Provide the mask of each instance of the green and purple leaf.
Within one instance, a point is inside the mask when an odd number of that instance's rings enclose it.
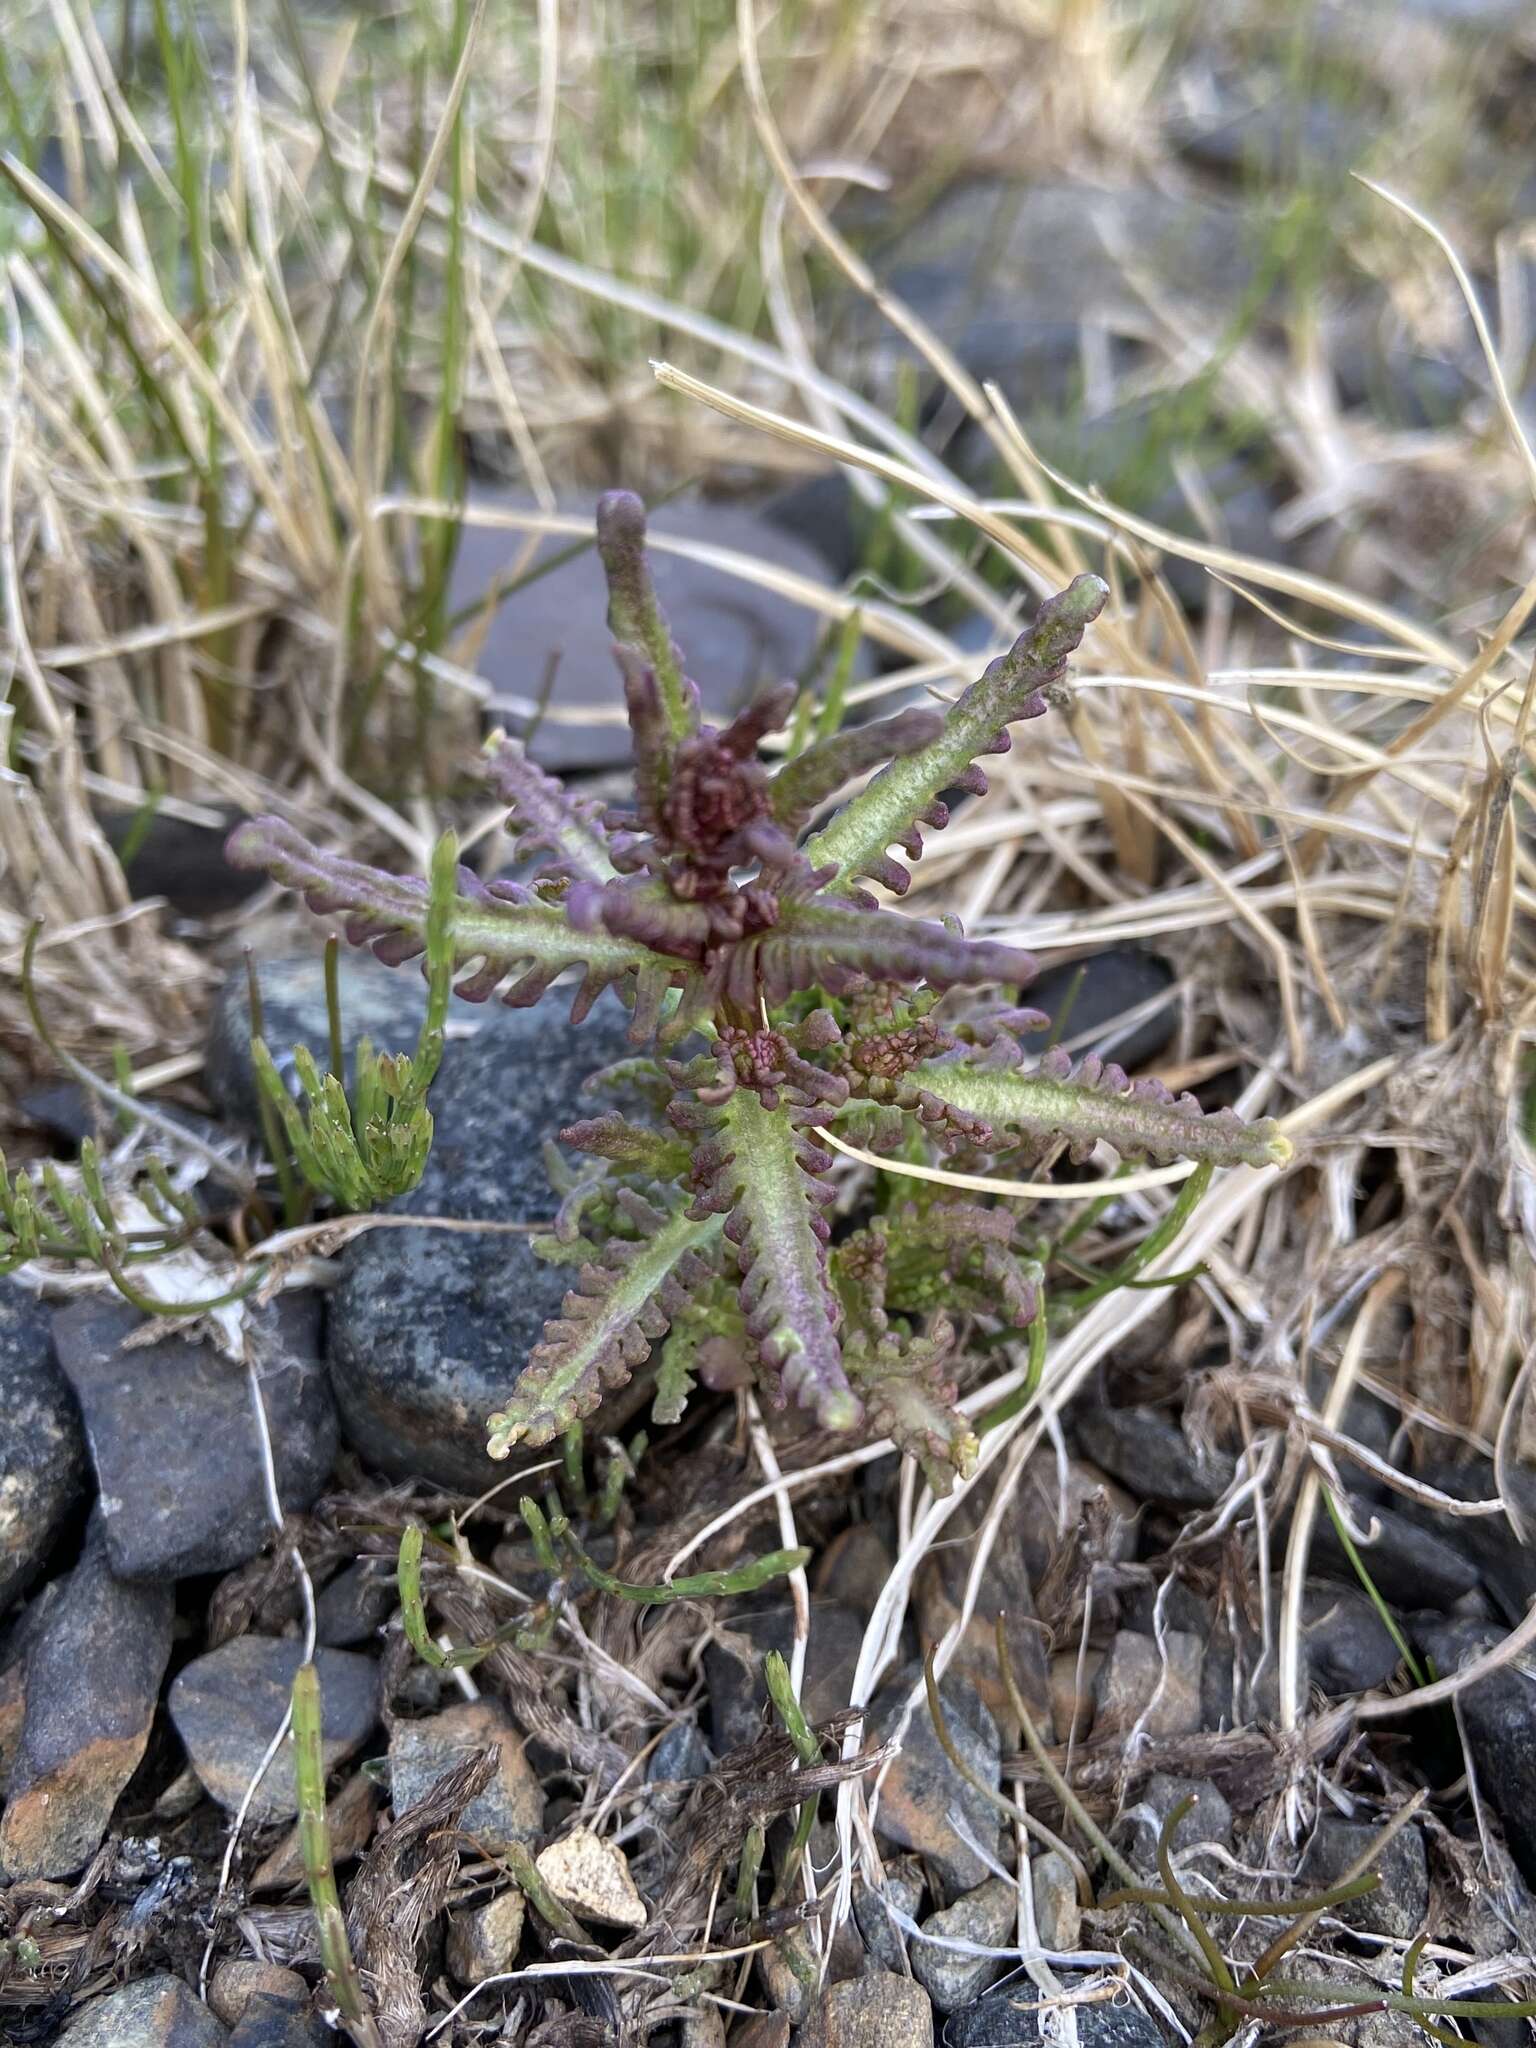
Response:
[[[926,745],[889,763],[804,849],[814,867],[833,866],[833,888],[844,889],[866,876],[902,893],[911,877],[887,849],[899,842],[914,860],[921,853],[920,825],[941,829],[949,816],[940,793],[955,786],[983,794],[987,779],[975,764],[981,755],[1008,752],[1010,723],[1042,715],[1048,707],[1047,691],[1064,677],[1067,661],[1107,599],[1107,586],[1096,576],[1084,574],[1042,605],[1036,617],[1008,652],[994,660],[945,715],[942,732]]]
[[[738,1250],[744,1323],[772,1384],[814,1414],[822,1428],[841,1432],[856,1427],[863,1413],[843,1368],[838,1332],[839,1307],[828,1276],[826,1248],[830,1230],[822,1211],[835,1192],[821,1177],[833,1161],[783,1110],[769,1110],[752,1087],[741,1085],[712,1113],[712,1139],[696,1156],[696,1170],[702,1165],[708,1183],[692,1214],[725,1213],[725,1236]]]
[[[605,1392],[625,1384],[686,1303],[691,1292],[711,1279],[717,1270],[721,1217],[694,1218],[682,1210],[667,1216],[623,1190],[619,1199],[642,1235],[633,1239],[612,1237],[603,1248],[602,1262],[583,1265],[575,1288],[565,1295],[561,1315],[549,1322],[520,1375],[505,1408],[489,1418],[488,1454],[500,1460],[520,1441],[537,1449],[598,1408]]]

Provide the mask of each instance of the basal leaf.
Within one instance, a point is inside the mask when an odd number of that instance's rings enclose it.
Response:
[[[986,1149],[1001,1149],[1003,1141],[1067,1139],[1082,1157],[1102,1138],[1124,1157],[1149,1157],[1156,1160],[1207,1159],[1218,1165],[1280,1166],[1291,1158],[1292,1146],[1272,1119],[1246,1123],[1229,1108],[1206,1114],[1188,1093],[1175,1098],[1164,1085],[1146,1077],[1132,1082],[1119,1067],[1089,1055],[1075,1071],[1061,1052],[1047,1054],[1032,1071],[949,1056],[913,1068],[902,1087],[921,1115],[921,1098],[928,1097],[987,1128]]]
[[[468,1000],[486,1000],[510,973],[517,977],[501,999],[513,1007],[529,1007],[568,968],[583,971],[572,1007],[573,1021],[583,1017],[604,988],[633,976],[636,994],[636,1039],[649,1034],[666,988],[689,978],[688,966],[600,928],[577,931],[558,907],[538,902],[516,884],[486,884],[462,867],[449,909],[449,934],[456,963],[475,969],[455,990]],[[226,856],[234,867],[265,870],[276,880],[302,893],[312,909],[324,916],[340,914],[350,943],[370,946],[379,958],[394,966],[425,952],[430,901],[427,882],[417,877],[400,876],[318,849],[282,820],[266,816],[244,823],[231,835]]]
[[[862,1411],[843,1370],[838,1333],[839,1309],[828,1278],[826,1247],[829,1230],[822,1211],[833,1190],[819,1178],[831,1161],[783,1110],[768,1110],[752,1087],[737,1086],[718,1111],[714,1143],[709,1147],[710,1187],[698,1206],[729,1213],[725,1234],[737,1248],[742,1276],[741,1301],[747,1331],[768,1371],[780,1381],[786,1394],[812,1411],[823,1428],[843,1431],[857,1426]]]
[[[723,1218],[713,1215],[698,1219],[681,1211],[665,1217],[631,1201],[632,1212],[643,1218],[646,1233],[636,1239],[611,1238],[603,1250],[603,1263],[587,1265],[531,1355],[504,1410],[488,1418],[490,1456],[504,1459],[517,1442],[544,1445],[597,1407],[605,1392],[625,1383],[685,1303],[691,1290],[713,1277]]]
[[[911,878],[887,850],[900,842],[914,859],[921,850],[918,827],[925,822],[939,829],[948,819],[940,794],[953,786],[984,792],[985,776],[973,765],[980,756],[1009,750],[1008,724],[1041,715],[1047,709],[1046,688],[1062,679],[1068,658],[1105,602],[1108,587],[1097,576],[1084,574],[1042,605],[1035,619],[1006,654],[993,661],[947,713],[942,732],[924,747],[891,762],[804,849],[812,866],[834,868],[833,889],[843,889],[862,876],[871,876],[900,892]]]

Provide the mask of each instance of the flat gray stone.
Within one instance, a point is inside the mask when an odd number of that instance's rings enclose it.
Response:
[[[163,1973],[142,1978],[81,2006],[57,2038],[56,2048],[221,2048],[227,2039],[226,2031],[211,2011],[181,1979]]]
[[[57,1360],[50,1331],[51,1314],[31,1290],[9,1277],[0,1277],[0,1615],[30,1586],[42,1568],[65,1519],[82,1492],[86,1474],[85,1446],[77,1405]]]
[[[148,1345],[127,1343],[145,1324],[137,1309],[104,1295],[75,1302],[55,1314],[53,1329],[60,1363],[79,1400],[100,1491],[101,1514],[113,1571],[127,1579],[176,1578],[231,1569],[255,1556],[272,1537],[260,1444],[246,1371],[210,1344],[177,1332]],[[331,1469],[338,1441],[336,1414],[320,1346],[320,1308],[317,1296],[289,1293],[248,1314],[282,1506],[288,1512],[306,1512],[319,1496]]]
[[[541,702],[551,661],[555,662],[549,709],[562,714],[596,709],[610,715],[606,723],[546,717],[534,729],[530,751],[546,767],[569,772],[623,767],[631,760],[627,722],[610,716],[625,703],[606,622],[606,587],[594,545],[589,546],[514,590],[495,610],[474,665],[496,693]],[[763,688],[802,674],[813,661],[826,622],[814,609],[718,566],[697,563],[654,544],[650,550],[654,584],[690,677],[698,684],[706,716],[723,724]],[[737,553],[825,588],[831,580],[825,560],[803,540],[743,505],[675,501],[657,508],[648,525],[654,541],[670,536]],[[449,589],[450,612],[480,603],[518,563],[525,535],[466,523],[462,529]],[[541,541],[533,564],[553,563],[572,545],[568,537],[552,536]],[[533,501],[517,493],[483,491],[479,502],[516,510],[528,510]],[[494,706],[498,720],[521,737],[528,727],[509,710]],[[572,497],[561,510],[590,517],[596,499]]]
[[[194,1660],[179,1673],[168,1692],[169,1711],[197,1777],[211,1797],[228,1810],[237,1809],[290,1700],[294,1677],[303,1659],[299,1641],[245,1635]],[[320,1648],[315,1657],[322,1698],[322,1754],[327,1772],[358,1751],[378,1721],[378,1669],[371,1660],[347,1651]],[[290,1742],[279,1750],[252,1800],[248,1813],[255,1824],[293,1818],[299,1811],[293,1749]]]
[[[169,1582],[151,1586],[128,1585],[112,1575],[99,1514],[92,1523],[81,1559],[39,1620],[26,1654],[24,1714],[0,1826],[0,1867],[11,1879],[68,1877],[83,1868],[106,1834],[117,1801],[144,1754],[172,1641],[173,1595]]]

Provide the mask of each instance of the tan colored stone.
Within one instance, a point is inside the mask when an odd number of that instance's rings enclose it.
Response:
[[[538,1871],[556,1898],[582,1920],[638,1930],[644,1926],[649,1914],[632,1881],[625,1852],[585,1827],[578,1827],[541,1851],[535,1860]]]
[[[945,1668],[949,1680],[978,1694],[1009,1746],[1020,1737],[999,1665],[996,1641],[997,1617],[1004,1617],[1009,1662],[1015,1682],[1043,1740],[1053,1740],[1043,1632],[1037,1620],[1033,1590],[1025,1559],[1026,1512],[1021,1491],[1014,1490],[989,1549],[969,1617]],[[913,1581],[920,1640],[928,1644],[947,1639],[965,1608],[986,1509],[984,1488],[975,1498],[968,1496],[946,1526],[945,1541],[932,1548]]]
[[[381,1794],[366,1774],[359,1772],[343,1783],[325,1809],[333,1866],[343,1865],[361,1854],[371,1838]],[[300,1830],[296,1822],[279,1844],[264,1859],[251,1878],[252,1892],[294,1889],[305,1882]]]
[[[464,1908],[449,1914],[445,1954],[449,1971],[458,1983],[467,1987],[478,1985],[512,1968],[522,1937],[526,1906],[522,1893],[513,1887],[474,1908]]]
[[[1152,1637],[1122,1629],[1112,1640],[1095,1682],[1095,1735],[1126,1735],[1135,1727],[1154,1737],[1197,1733],[1201,1725],[1201,1680],[1205,1645],[1197,1635],[1170,1629],[1163,1638],[1167,1660]]]
[[[1082,1655],[1081,1670],[1076,1649],[1057,1653],[1050,1661],[1049,1678],[1053,1720],[1060,1741],[1082,1742],[1093,1730],[1095,1710],[1094,1684],[1105,1657],[1101,1650],[1091,1649]]]
[[[297,1972],[273,1963],[250,1958],[231,1958],[221,1963],[213,1974],[208,1987],[208,2005],[222,2022],[232,2028],[238,2024],[251,2000],[261,1993],[288,2000],[306,2001],[309,1996],[308,1986]]]
[[[742,2022],[731,2036],[731,2048],[790,2048],[791,2025],[788,2015],[780,2011],[768,2013],[756,2013]]]
[[[780,2011],[754,2014],[739,2025],[731,2037],[731,2048],[790,2048],[791,2025],[788,2015]]]
[[[932,2009],[926,1992],[913,1980],[878,1971],[864,1977],[828,1986],[817,2008],[798,2036],[797,2048],[933,2048],[934,2034]]]

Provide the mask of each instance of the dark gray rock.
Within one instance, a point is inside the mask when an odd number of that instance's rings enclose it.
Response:
[[[112,1108],[95,1090],[70,1080],[42,1083],[19,1092],[15,1105],[23,1120],[58,1145],[77,1149],[86,1137],[110,1143],[120,1134]],[[229,1134],[211,1118],[175,1103],[156,1103],[158,1114],[190,1135],[227,1153],[230,1149]],[[192,1200],[197,1201],[199,1191],[192,1189]]]
[[[1022,1038],[1027,1051],[1041,1051],[1054,1042],[1101,1052],[1129,1070],[1154,1060],[1170,1042],[1177,1022],[1178,1000],[1173,969],[1164,959],[1135,945],[1113,947],[1084,958],[1053,963],[1021,993],[1021,1000],[1043,1011],[1051,1020],[1050,1027]],[[1155,1007],[1139,1022],[1122,1026],[1119,1021],[1129,1013],[1150,1005]]]
[[[56,2048],[219,2048],[229,2039],[223,2026],[186,1983],[166,1973],[144,1977],[81,2006],[57,2039]]]
[[[1191,1442],[1178,1426],[1151,1408],[1106,1406],[1085,1401],[1072,1412],[1077,1436],[1085,1454],[1138,1498],[1181,1507],[1212,1508],[1230,1482],[1236,1469],[1230,1454],[1220,1450],[1206,1451]]]
[[[866,1884],[862,1877],[854,1878],[852,1905],[855,1922],[869,1954],[881,1968],[899,1975],[907,1972],[907,1934],[893,1915],[892,1908],[914,1921],[924,1897],[925,1881],[921,1859],[911,1854],[883,1860],[883,1884],[877,1888]]]
[[[84,1440],[76,1403],[57,1361],[50,1331],[50,1313],[30,1290],[10,1278],[0,1277],[0,1475],[0,1614],[26,1590],[41,1569],[68,1514],[83,1490],[86,1468]]]
[[[358,1043],[365,1035],[378,1053],[414,1050],[426,1006],[426,986],[418,968],[388,969],[366,954],[347,953],[339,959],[339,990],[348,1086],[356,1079],[353,1064]],[[292,1053],[295,1044],[306,1045],[323,1071],[329,1063],[330,1042],[322,957],[319,953],[259,962],[258,975],[263,1036],[277,1068],[294,1087]],[[202,1079],[206,1093],[222,1115],[257,1136],[260,1132],[259,1098],[250,1052],[252,1024],[247,973],[243,963],[228,974],[211,1010]]]
[[[996,1809],[955,1768],[939,1743],[923,1694],[921,1665],[904,1666],[873,1701],[872,1732],[877,1741],[894,1737],[915,1686],[916,1699],[900,1735],[901,1750],[885,1774],[876,1821],[877,1831],[897,1846],[921,1854],[937,1870],[952,1893],[973,1889],[990,1873],[964,1836],[992,1850],[999,1830]],[[996,1723],[975,1691],[949,1678],[939,1687],[950,1737],[975,1777],[995,1791],[1000,1784],[1000,1744]]]
[[[1399,1509],[1379,1502],[1370,1505],[1368,1519],[1379,1525],[1375,1541],[1359,1547],[1362,1560],[1383,1598],[1394,1608],[1436,1608],[1446,1612],[1480,1590],[1479,1568],[1462,1546],[1459,1526],[1451,1536],[1417,1524]],[[1316,1574],[1357,1587],[1358,1575],[1329,1518],[1320,1518],[1313,1537],[1310,1565]]]
[[[1441,1511],[1404,1501],[1399,1505],[1409,1519],[1440,1534],[1453,1527],[1456,1548],[1477,1566],[1482,1581],[1497,1606],[1512,1624],[1522,1619],[1536,1593],[1536,1544],[1521,1543],[1505,1515],[1460,1517],[1451,1525]],[[1490,1500],[1500,1491],[1490,1460],[1476,1459],[1453,1463],[1449,1459],[1429,1457],[1415,1464],[1416,1476],[1461,1500]],[[1508,1496],[1528,1529],[1536,1529],[1536,1474],[1512,1461],[1504,1478]],[[1430,1604],[1422,1595],[1411,1604],[1422,1606]]]
[[[1034,1986],[1021,1977],[1016,1987],[993,1990],[967,2009],[949,2016],[942,2035],[943,2048],[1020,2048],[1050,2039],[1040,2026],[1039,1995]],[[1097,2000],[1076,2005],[1074,2016],[1080,2048],[1164,2048],[1163,2037],[1154,2023],[1138,2008]]]
[[[123,861],[126,878],[134,898],[163,897],[182,917],[201,920],[227,914],[245,902],[266,882],[263,874],[234,869],[224,858],[223,847],[240,814],[232,810],[221,811],[216,822],[173,816],[161,808],[148,815],[136,810],[106,810],[100,819],[106,838]]]
[[[911,1942],[910,1955],[913,1974],[928,1992],[938,2012],[951,2013],[967,2005],[1009,1971],[1014,1957],[996,1951],[1015,1951],[1019,1892],[1013,1882],[993,1877],[922,1922],[922,1937]]]
[[[646,1779],[649,1784],[687,1784],[707,1775],[715,1768],[715,1755],[692,1719],[676,1722],[657,1745],[647,1764]]]
[[[1236,104],[1232,95],[1221,96],[1214,110],[1199,117],[1181,116],[1172,123],[1172,140],[1187,163],[1214,177],[1294,184],[1303,169],[1312,183],[1323,173],[1336,180],[1351,169],[1364,165],[1382,131],[1357,98],[1339,105],[1323,97],[1301,98],[1276,81],[1263,97]]]
[[[259,1442],[246,1371],[207,1343],[176,1333],[146,1346],[127,1344],[144,1327],[141,1314],[115,1297],[93,1297],[68,1305],[53,1318],[60,1363],[79,1399],[101,1496],[101,1512],[113,1570],[124,1578],[155,1580],[230,1569],[257,1555],[272,1535]],[[246,1311],[271,1438],[280,1501],[286,1511],[305,1512],[316,1500],[332,1467],[338,1438],[334,1405],[320,1350],[320,1309],[316,1296],[283,1294],[267,1307]]]
[[[727,720],[763,687],[803,674],[813,663],[826,623],[817,610],[727,571],[666,551],[668,536],[731,551],[824,589],[831,580],[828,563],[800,536],[741,504],[673,502],[657,508],[650,522],[652,572],[660,601],[708,715]],[[474,665],[498,695],[539,703],[550,663],[556,661],[548,711],[533,733],[531,751],[545,766],[562,771],[590,771],[627,765],[630,753],[623,697],[606,622],[606,588],[594,548],[589,545],[561,561],[572,541],[557,535],[540,542],[531,577],[496,609]],[[525,535],[464,523],[448,592],[451,612],[479,604],[517,564]],[[533,502],[519,493],[484,493],[482,502],[526,512]],[[510,707],[495,705],[496,717],[515,733],[527,728]],[[606,721],[565,722],[566,713],[604,712]],[[589,517],[595,500],[570,500],[565,509]]]
[[[539,1261],[521,1235],[381,1229],[359,1238],[341,1257],[342,1280],[329,1301],[327,1348],[343,1429],[365,1460],[387,1472],[479,1493],[502,1473],[485,1451],[485,1417],[504,1405],[524,1361],[571,1283],[567,1269]],[[592,1071],[635,1050],[624,1037],[626,1018],[617,1003],[602,1003],[580,1028],[566,1023],[555,994],[536,1012],[499,1010],[471,1042],[451,1045],[431,1097],[437,1132],[421,1184],[392,1206],[400,1213],[523,1223],[551,1218],[554,1207],[541,1148],[569,1123],[599,1107],[580,1088]]]
[[[1124,258],[1132,250],[1140,267],[1185,305],[1232,303],[1253,271],[1241,210],[1218,201],[1162,191],[1146,184],[1100,189],[1083,184],[976,180],[952,183],[926,213],[874,242],[872,257],[884,281],[936,331],[978,378],[991,378],[1033,418],[1081,389],[1079,332],[1086,323],[1136,330],[1145,312]],[[848,338],[857,348],[883,347],[900,360],[908,353],[878,328],[871,308],[857,302],[848,308]],[[879,201],[863,203],[871,214],[881,211]]]
[[[174,1597],[169,1583],[135,1587],[113,1577],[99,1515],[92,1524],[83,1553],[60,1594],[44,1609],[26,1654],[24,1716],[0,1828],[0,1868],[12,1879],[69,1877],[86,1863],[106,1834],[116,1802],[143,1756],[171,1647]]]
[[[1481,1796],[1500,1817],[1508,1847],[1528,1885],[1536,1884],[1536,1717],[1532,1711],[1533,1683],[1519,1667],[1508,1663],[1458,1694],[1458,1717]],[[1496,1624],[1428,1616],[1408,1617],[1409,1639],[1420,1656],[1431,1661],[1435,1678],[1448,1678],[1501,1641],[1506,1632]]]
[[[1260,1723],[1273,1723],[1280,1717],[1280,1702],[1277,1660],[1236,1602],[1218,1601],[1206,1643],[1201,1678],[1201,1712],[1203,1729],[1213,1732]],[[1301,1643],[1303,1695],[1308,1675],[1306,1637]]]
[[[1382,1879],[1377,1889],[1332,1910],[1348,1927],[1402,1941],[1410,1940],[1422,1930],[1429,1908],[1430,1889],[1425,1844],[1421,1831],[1412,1824],[1400,1829],[1372,1865]],[[1378,1823],[1348,1821],[1336,1814],[1322,1814],[1308,1843],[1298,1874],[1305,1890],[1324,1890],[1342,1881],[1346,1873],[1370,1847],[1380,1831]]]
[[[1331,1696],[1352,1695],[1385,1685],[1402,1663],[1400,1650],[1378,1612],[1365,1594],[1343,1587],[1310,1587],[1304,1599],[1305,1641],[1313,1682]]]
[[[317,1641],[332,1647],[349,1647],[371,1641],[390,1616],[399,1600],[393,1570],[383,1561],[358,1561],[348,1566],[318,1594],[316,1604]]]
[[[263,1990],[252,1997],[229,2037],[229,2048],[328,2048],[334,2037],[315,2012],[310,1996],[288,1996]]]
[[[169,1691],[167,1707],[203,1789],[228,1811],[238,1808],[263,1754],[289,1705],[294,1676],[303,1660],[300,1642],[247,1635],[239,1637],[194,1660],[179,1673]],[[319,1648],[315,1658],[322,1699],[322,1752],[327,1772],[356,1752],[373,1730],[379,1714],[378,1670],[370,1659],[345,1651]],[[266,1772],[248,1810],[255,1824],[292,1818],[299,1808],[292,1745],[284,1744]]]
[[[794,1642],[794,1609],[782,1605],[729,1617],[724,1626],[730,1635],[745,1637],[747,1663],[718,1636],[705,1652],[704,1663],[710,1698],[712,1747],[721,1757],[752,1743],[766,1731],[771,1717],[762,1673],[764,1657],[774,1649],[788,1659]],[[801,1702],[812,1725],[846,1708],[863,1636],[863,1622],[855,1610],[829,1602],[814,1602]]]
[[[1192,1797],[1195,1803],[1181,1821],[1172,1841],[1176,1853],[1188,1851],[1193,1845],[1208,1843],[1231,1847],[1234,1819],[1230,1804],[1217,1787],[1206,1781],[1157,1772],[1150,1775],[1117,1822],[1116,1836],[1133,1867],[1146,1870],[1156,1869],[1158,1845],[1169,1817],[1184,1800]]]

